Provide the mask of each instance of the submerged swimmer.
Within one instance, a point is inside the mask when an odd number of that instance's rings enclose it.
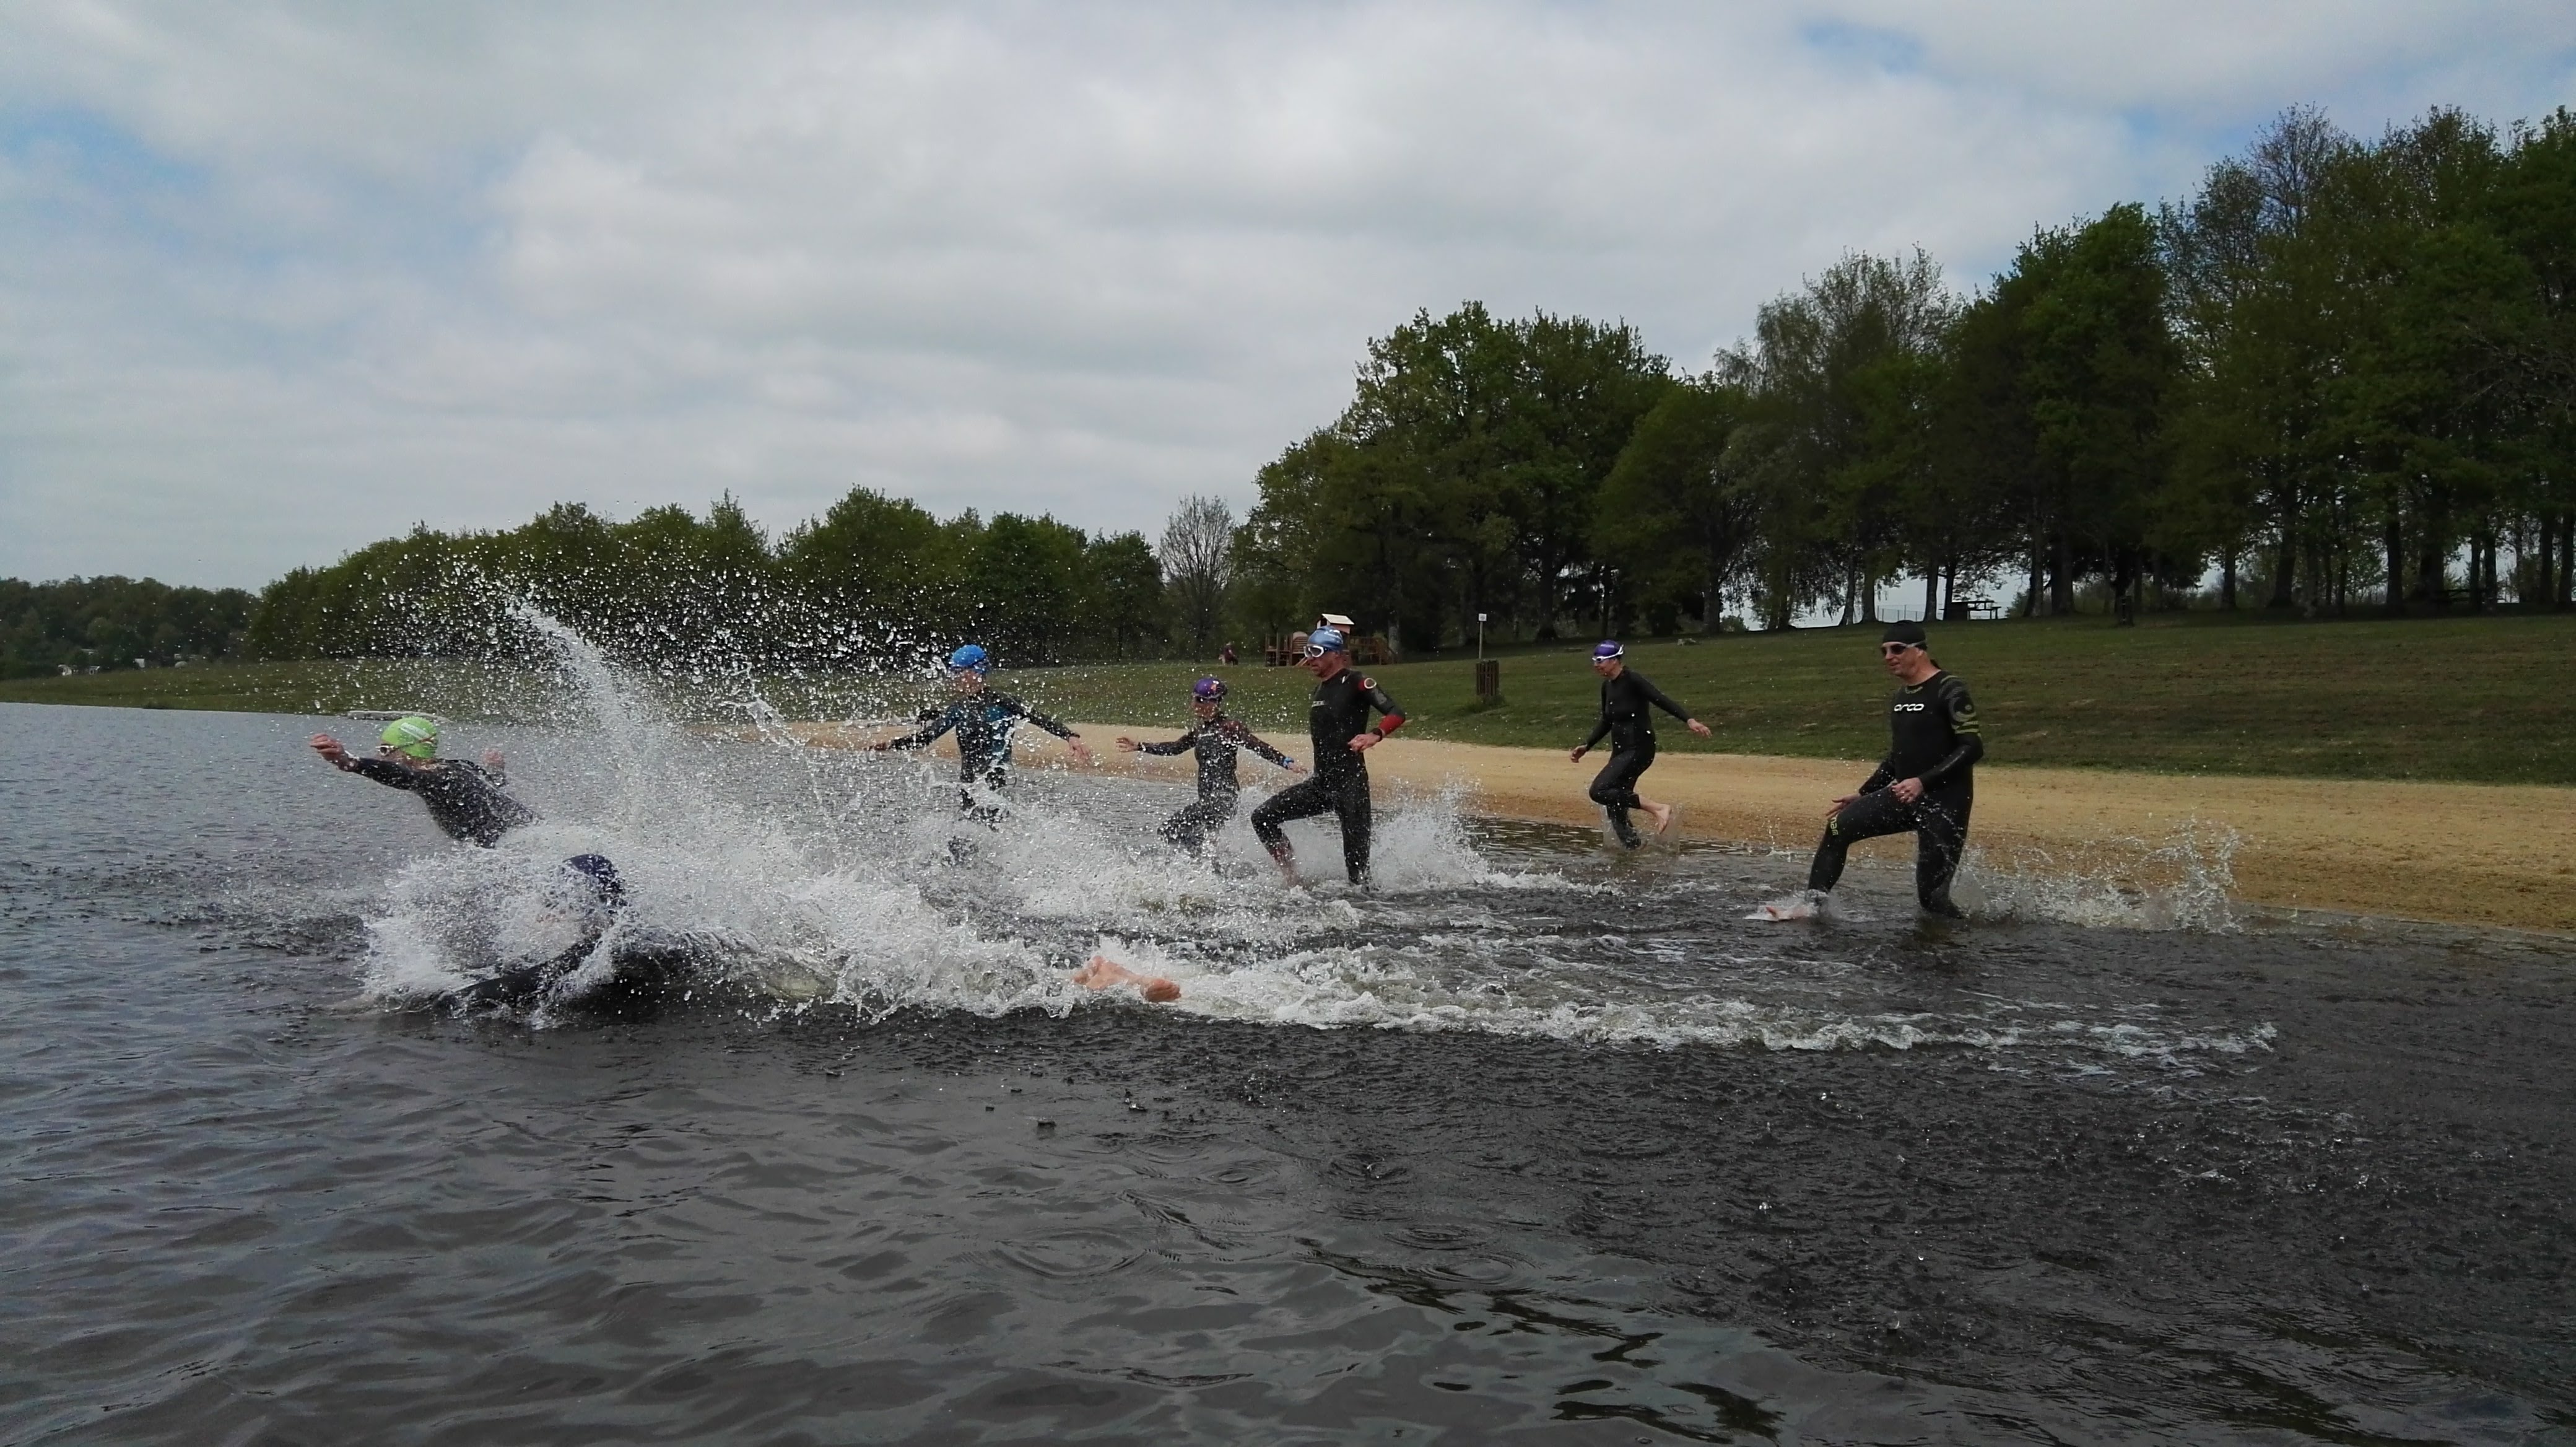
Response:
[[[598,854],[584,854],[564,860],[550,903],[556,913],[570,916],[580,935],[574,943],[544,961],[506,968],[452,993],[450,998],[462,1008],[520,1008],[538,1002],[559,982],[589,962],[626,903],[624,884],[613,862]]]
[[[339,741],[327,734],[314,734],[309,745],[334,767],[419,796],[437,826],[457,841],[489,847],[508,831],[534,821],[536,813],[505,793],[506,781],[502,756],[496,749],[485,752],[482,764],[438,758],[439,724],[417,715],[395,720],[381,732],[378,758],[353,757]]]
[[[1615,641],[1602,641],[1592,653],[1592,669],[1601,679],[1601,716],[1586,740],[1571,752],[1570,759],[1578,763],[1606,735],[1611,739],[1613,754],[1591,785],[1588,797],[1603,808],[1618,840],[1632,850],[1642,843],[1628,816],[1631,809],[1643,809],[1654,821],[1654,832],[1660,836],[1671,827],[1674,807],[1642,798],[1637,791],[1638,780],[1655,761],[1657,747],[1650,707],[1658,707],[1682,721],[1693,734],[1708,738],[1710,730],[1646,678],[1625,665],[1623,648]]]
[[[1193,687],[1192,709],[1197,722],[1176,741],[1140,744],[1127,736],[1115,740],[1119,750],[1161,756],[1195,753],[1198,767],[1198,800],[1175,813],[1162,827],[1162,836],[1178,847],[1195,852],[1236,812],[1240,788],[1237,772],[1237,749],[1247,749],[1294,774],[1305,771],[1291,758],[1256,736],[1245,724],[1223,713],[1227,684],[1213,677],[1201,677]]]
[[[995,827],[1002,812],[998,796],[1009,779],[1012,729],[1024,721],[1066,741],[1077,760],[1087,765],[1093,760],[1088,747],[1069,726],[1033,711],[1018,699],[986,687],[989,655],[983,647],[969,643],[957,649],[947,662],[948,680],[957,697],[947,705],[923,710],[917,721],[924,726],[910,733],[870,745],[871,752],[925,748],[952,730],[956,736],[960,762],[960,809],[962,816]]]
[[[607,1015],[650,1014],[703,960],[678,941],[638,938],[626,931],[609,938],[627,904],[626,888],[614,863],[600,854],[584,854],[564,860],[550,890],[549,914],[576,929],[575,942],[541,961],[503,968],[442,998],[461,1011],[526,1011],[541,1005]],[[605,942],[607,971],[573,988],[574,978],[599,958]]]
[[[1105,991],[1124,985],[1135,985],[1144,1000],[1155,1003],[1170,1003],[1182,997],[1179,986],[1169,978],[1142,974],[1096,953],[1085,965],[1074,971],[1071,977],[1074,983],[1096,991]]]

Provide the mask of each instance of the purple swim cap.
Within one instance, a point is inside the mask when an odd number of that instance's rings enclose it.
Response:
[[[1195,700],[1208,702],[1221,701],[1227,693],[1227,686],[1224,681],[1214,677],[1201,677],[1193,686],[1192,692]]]
[[[1596,661],[1616,659],[1623,657],[1623,648],[1618,642],[1606,640],[1597,645],[1592,654],[1592,658]]]

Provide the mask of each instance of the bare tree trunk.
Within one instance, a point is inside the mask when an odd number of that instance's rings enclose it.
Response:
[[[2237,549],[2231,547],[2224,553],[2222,565],[2221,606],[2224,610],[2232,613],[2238,609],[2238,578],[2239,554]]]
[[[2053,536],[2050,575],[2050,600],[2052,614],[2066,616],[2075,613],[2073,566],[2070,541],[2062,529]]]
[[[2403,537],[2399,521],[2393,515],[2385,522],[2383,538],[2386,575],[2385,611],[2393,615],[2402,615],[2405,609]]]
[[[2023,617],[2036,617],[2042,583],[2042,569],[2040,548],[2038,542],[2034,540],[2029,557],[2028,582],[2023,602]]]
[[[2286,610],[2295,603],[2295,583],[2297,572],[2298,545],[2295,532],[2286,527],[2279,544],[2271,597],[2266,607]]]

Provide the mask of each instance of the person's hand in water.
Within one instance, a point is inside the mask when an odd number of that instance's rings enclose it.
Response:
[[[1115,740],[1115,747],[1122,752],[1136,752],[1141,749],[1141,745],[1131,737],[1121,736]]]
[[[323,759],[334,767],[346,771],[349,767],[349,757],[343,745],[329,734],[317,733],[310,739],[310,745]]]
[[[1167,1003],[1179,1000],[1181,992],[1176,983],[1165,977],[1143,975],[1096,953],[1086,964],[1075,971],[1071,977],[1075,983],[1096,991],[1103,991],[1129,984],[1136,985],[1142,998],[1152,1003]]]
[[[1067,740],[1068,747],[1077,761],[1085,766],[1093,766],[1095,762],[1094,757],[1086,744],[1077,736]]]

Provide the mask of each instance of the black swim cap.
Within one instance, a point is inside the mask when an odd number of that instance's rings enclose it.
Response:
[[[1901,620],[1888,624],[1882,633],[1882,644],[1893,643],[1919,647],[1924,646],[1928,640],[1926,631],[1920,622]]]
[[[623,905],[625,892],[620,874],[612,861],[598,854],[584,854],[565,859],[562,868],[581,887],[587,889],[598,903],[613,908]]]

